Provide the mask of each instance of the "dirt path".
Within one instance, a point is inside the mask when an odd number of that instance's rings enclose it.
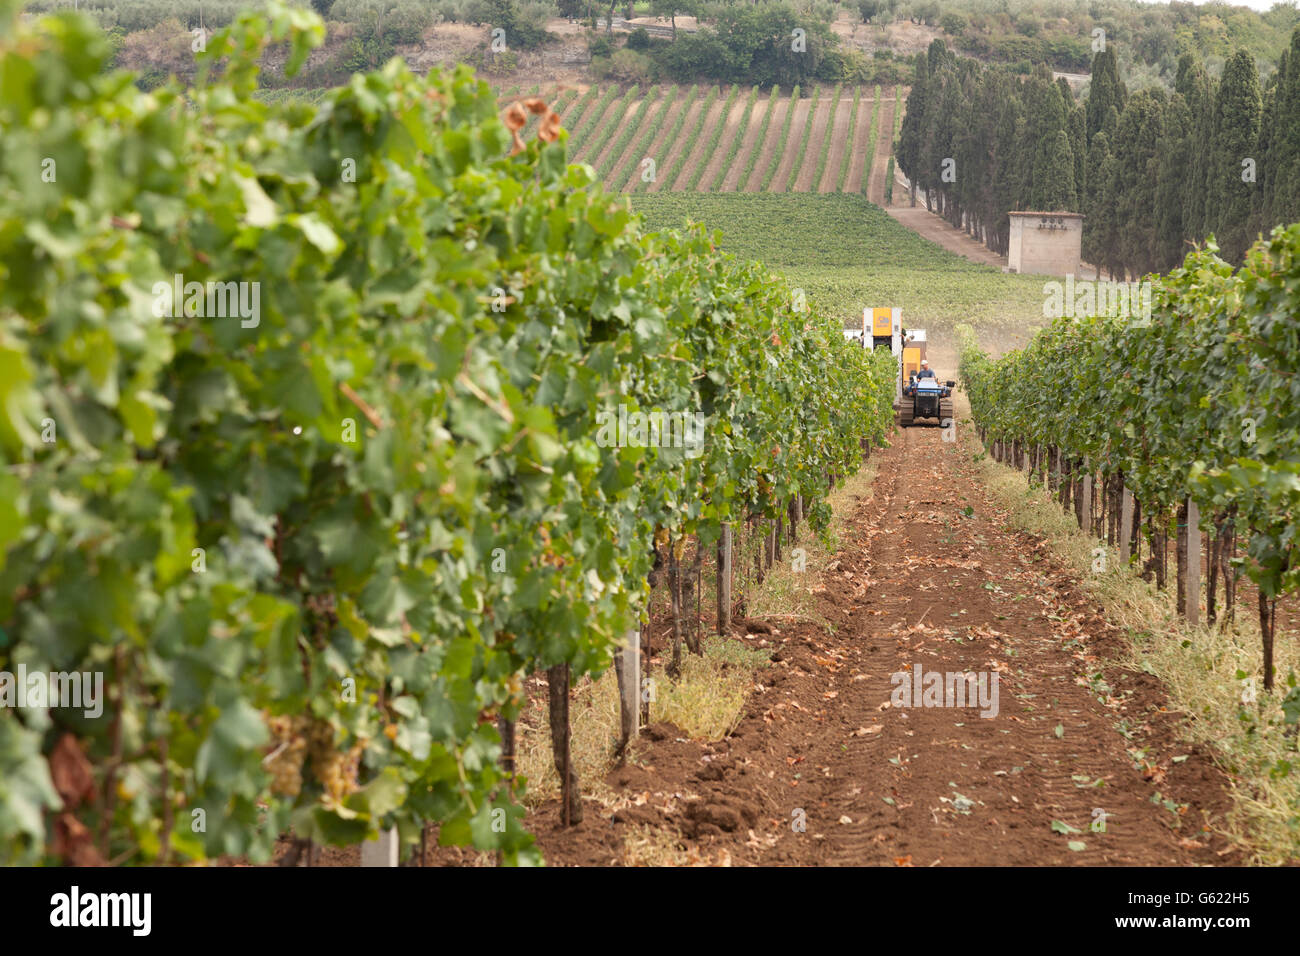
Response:
[[[611,772],[605,781],[613,793],[587,803],[587,820],[568,832],[557,828],[554,800],[528,816],[551,865],[622,862],[625,841],[645,832],[679,833],[688,860],[769,865],[1220,865],[1240,862],[1223,838],[1202,828],[1207,819],[1219,819],[1227,804],[1222,777],[1206,753],[1177,741],[1177,717],[1164,711],[1164,694],[1153,678],[1098,663],[1117,652],[1121,638],[1085,600],[1073,577],[1036,537],[1012,529],[979,483],[972,444],[944,442],[939,428],[915,427],[900,434],[892,448],[876,452],[878,473],[870,490],[849,506],[837,553],[809,585],[827,625],[776,620],[774,634],[750,633],[743,641],[771,648],[775,664],[761,671],[734,735],[718,743],[687,742],[671,724],[651,726],[636,760]],[[910,685],[918,668],[924,674],[973,672],[997,689],[996,706],[965,708],[891,705],[900,680]],[[1090,830],[1099,808],[1106,815],[1105,833]]]
[[[884,206],[884,194],[888,160],[892,152],[893,133],[897,103],[896,92],[891,95],[882,87],[882,101],[877,129],[876,153],[872,159],[868,183],[868,199],[877,205]]]
[[[849,141],[849,131],[853,113],[853,99],[851,95],[843,95],[833,118],[832,130],[830,134],[832,138],[826,166],[822,179],[816,188],[820,192],[834,192],[838,184],[841,167],[846,149],[851,149],[852,145]],[[861,110],[861,101],[858,108]]]
[[[800,155],[805,127],[813,120],[812,111],[814,104],[811,98],[802,98],[792,105],[796,112],[793,117],[784,153],[781,157],[775,176],[770,184],[770,192],[782,192],[786,190],[786,184],[797,172],[793,168]]]
[[[742,135],[746,127],[753,125],[745,123],[746,118],[758,115],[759,103],[755,101],[751,112],[747,94],[743,97],[738,95],[725,119],[726,127],[712,156],[702,159],[707,165],[697,185],[698,191],[708,191],[716,179],[724,173],[724,164],[730,152],[735,137]],[[727,168],[726,173],[732,171]]]
[[[825,143],[828,129],[834,120],[831,114],[833,95],[820,97],[810,108],[809,120],[812,124],[811,133],[801,167],[798,171],[791,188],[795,191],[804,192],[815,190],[817,186],[815,180],[822,150]]]
[[[873,157],[867,153],[872,129],[871,122],[875,105],[874,97],[869,100],[865,98],[859,105],[859,117],[853,145],[853,153],[847,178],[844,188],[845,193],[861,194]]]
[[[788,111],[792,106],[791,100],[787,98],[779,100],[775,105],[773,116],[753,170],[747,183],[740,187],[746,191],[759,191],[767,171],[773,162],[780,162],[775,153],[781,129]]]
[[[927,239],[969,260],[993,266],[1003,267],[1007,266],[1007,259],[996,254],[982,243],[972,238],[964,232],[954,227],[941,217],[926,210],[920,197],[916,207],[911,207],[907,193],[901,183],[896,182],[894,192],[895,205],[887,207],[885,211],[902,224]]]

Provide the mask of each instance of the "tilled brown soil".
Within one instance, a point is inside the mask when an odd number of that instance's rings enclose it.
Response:
[[[809,116],[807,121],[811,126],[811,132],[801,166],[794,172],[788,190],[804,192],[817,189],[815,181],[819,158],[826,139],[828,128],[834,120],[831,110],[833,96],[822,96],[811,102]]]
[[[672,97],[664,92],[647,110],[641,129],[634,134],[624,153],[614,164],[604,184],[606,189],[612,189],[612,184],[621,184],[629,174],[629,166],[639,166],[645,154],[644,149],[652,144],[642,141],[642,133],[650,128],[661,115],[665,115],[671,111],[674,101]],[[631,183],[640,182],[639,175],[632,174]],[[643,149],[633,149],[639,145]]]
[[[748,123],[743,131],[742,144],[733,162],[728,169],[719,188],[723,191],[735,191],[743,186],[741,177],[754,150],[759,147],[758,134],[768,110],[776,110],[777,106],[768,97],[761,97],[755,104]],[[768,135],[770,135],[771,125],[769,120]]]
[[[692,136],[690,129],[686,130],[686,156],[676,177],[671,183],[664,182],[664,190],[684,190],[699,164],[708,164],[711,154],[706,154],[706,148],[717,126],[726,122],[724,115],[727,92],[725,88],[720,88],[703,121]],[[676,158],[675,154],[662,172],[670,172]]]
[[[1178,741],[1180,717],[1166,710],[1163,690],[1155,678],[1101,663],[1119,652],[1123,636],[1105,622],[1041,540],[1012,529],[979,483],[968,449],[942,441],[939,428],[909,428],[880,456],[873,490],[854,504],[835,557],[811,588],[832,630],[806,622],[739,639],[771,646],[774,664],[761,672],[736,733],[718,743],[689,742],[670,724],[648,727],[635,762],[611,771],[607,779],[618,799],[587,803],[584,823],[567,831],[559,829],[556,801],[529,814],[529,825],[551,865],[620,864],[630,827],[651,826],[672,834],[692,862],[768,865],[1217,865],[1240,862],[1237,851],[1209,828],[1228,806],[1223,777],[1207,753]],[[998,677],[997,715],[984,718],[977,708],[891,706],[892,674],[908,675],[919,667],[925,673],[971,672]],[[1090,828],[1100,809],[1105,815],[1105,833]],[[439,863],[465,859],[452,851],[439,851]]]
[[[719,176],[731,170],[723,170],[735,137],[742,136],[752,124],[752,118],[760,104],[754,103],[754,111],[751,111],[747,96],[738,96],[725,116],[718,121],[726,123],[726,128],[717,146],[712,155],[700,158],[696,163],[702,162],[707,164],[696,187],[701,191],[709,191]]]
[[[608,132],[598,151],[588,149],[581,161],[598,168],[610,157],[621,131],[631,122],[640,106],[643,98],[633,98],[614,112],[613,116],[607,116],[592,134],[597,136],[604,125],[612,122],[612,127]],[[621,98],[615,99],[615,105],[621,103]]]
[[[877,130],[876,151],[869,168],[867,196],[870,201],[883,207],[887,205],[884,200],[885,183],[889,157],[892,153],[895,112],[898,107],[896,89],[892,91],[882,86],[882,101]]]
[[[672,188],[665,181],[682,150],[688,148],[688,140],[692,140],[697,135],[696,128],[700,125],[699,118],[708,94],[707,89],[701,89],[697,98],[690,106],[686,119],[679,133],[671,142],[665,140],[661,146],[667,151],[661,158],[657,152],[648,153],[656,162],[657,179],[648,187],[648,191],[660,191]]]
[[[760,153],[755,166],[747,182],[743,187],[744,191],[756,192],[760,191],[764,178],[774,162],[779,163],[781,158],[775,153],[787,112],[797,104],[787,98],[777,101],[765,138],[759,145]]]
[[[844,192],[856,194],[863,192],[871,166],[874,157],[867,152],[873,127],[872,121],[875,108],[875,100],[864,97],[860,103],[858,122],[852,147],[853,151],[847,180],[844,187]]]
[[[821,181],[816,187],[819,192],[836,192],[845,151],[853,146],[849,141],[850,126],[854,119],[852,95],[843,95],[834,114],[828,158]]]
[[[770,190],[774,192],[788,191],[787,185],[799,171],[794,168],[800,157],[805,128],[814,119],[813,108],[818,104],[810,98],[803,98],[791,103],[791,108],[795,110],[784,152],[780,159],[776,174],[770,185]]]
[[[665,157],[672,145],[666,141],[685,103],[684,96],[672,99],[668,107],[668,111],[660,128],[655,134],[651,142],[644,147],[639,156],[631,157],[637,165],[635,172],[625,187],[625,192],[631,192],[643,185],[641,177],[644,170],[642,163],[645,158],[655,159],[657,168],[661,165],[660,160]],[[666,171],[667,165],[661,167]]]

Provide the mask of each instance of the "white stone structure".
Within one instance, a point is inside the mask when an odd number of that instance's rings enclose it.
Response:
[[[1008,268],[1010,272],[1064,276],[1078,273],[1081,259],[1081,238],[1084,215],[1077,213],[1065,212],[1011,211],[1010,216],[1010,232],[1008,254]]]

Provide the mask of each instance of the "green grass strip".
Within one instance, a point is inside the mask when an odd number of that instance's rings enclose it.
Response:
[[[604,181],[624,155],[627,148],[632,139],[643,127],[645,118],[650,108],[659,97],[660,89],[656,84],[648,90],[630,121],[623,124],[623,129],[597,170],[598,179]]]
[[[865,195],[869,195],[869,185],[871,172],[874,166],[874,157],[878,136],[878,125],[881,108],[881,87],[877,84],[874,89],[874,101],[869,130],[869,139],[867,147],[867,160],[860,191]]]
[[[585,156],[581,161],[594,164],[599,157],[606,143],[612,135],[622,124],[631,98],[639,93],[639,87],[633,84],[626,92],[607,112],[597,131],[593,134]]]
[[[737,191],[744,191],[752,173],[762,149],[771,120],[773,114],[779,99],[779,86],[773,85],[764,116],[756,138],[754,147],[751,151],[744,169],[737,184]]]
[[[718,173],[713,182],[707,187],[709,192],[718,192],[730,169],[732,168],[750,125],[759,90],[758,86],[752,86],[744,115],[733,137],[727,154]]]
[[[805,121],[805,125],[802,132],[798,155],[787,179],[784,190],[786,192],[791,192],[801,170],[808,148],[811,132],[819,104],[820,94],[820,84],[814,88],[809,111]]]
[[[607,109],[609,104],[618,92],[618,86],[610,86],[583,118],[581,126],[574,133],[570,141],[570,157],[575,158],[582,149],[594,128]]]
[[[712,87],[703,102],[697,118],[691,129],[685,138],[683,148],[663,181],[663,187],[666,191],[671,189],[686,161],[693,151],[691,145],[698,140],[712,105],[720,93],[720,87]]]
[[[691,87],[686,100],[683,104],[673,125],[664,141],[668,149],[671,149],[671,144],[677,141],[686,120],[689,115],[691,107],[698,95],[699,88],[697,83]],[[651,184],[643,180],[637,184],[635,192],[646,192]],[[657,170],[658,161],[655,160]]]
[[[834,126],[843,89],[842,84],[837,84],[833,97],[828,122],[825,130],[814,181],[810,189],[813,193],[818,191],[828,163],[830,148],[833,140]]]
[[[584,113],[598,94],[598,88],[593,85],[588,88],[587,92],[572,105],[573,115],[570,119],[575,122],[580,121]]]
[[[616,183],[608,187],[613,191],[623,191],[641,168],[642,154],[654,140],[671,110],[671,106],[677,99],[679,87],[674,85],[666,88],[659,101],[659,105],[650,122],[629,149],[630,155],[627,167]]]
[[[840,167],[834,192],[843,192],[845,186],[853,155],[853,149],[856,137],[856,131],[861,95],[861,86],[856,86],[851,110],[849,127],[846,147],[842,156]]]
[[[762,180],[760,191],[766,192],[776,173],[783,157],[795,109],[800,97],[800,87],[797,83],[792,91],[788,109],[782,125],[777,146]]]
[[[723,105],[719,119],[705,147],[703,155],[696,164],[694,170],[689,179],[686,187],[687,191],[695,191],[712,157],[718,148],[722,136],[726,129],[728,117],[738,92],[738,86],[733,84]]]
[[[570,89],[561,92],[550,105],[551,109],[558,114],[561,114],[573,100],[577,94],[577,91]]]

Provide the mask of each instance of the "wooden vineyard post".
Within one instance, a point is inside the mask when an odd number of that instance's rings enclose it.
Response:
[[[1176,532],[1175,551],[1176,577],[1176,606],[1179,614],[1187,617],[1187,571],[1189,548],[1189,542],[1187,532],[1187,500],[1178,504],[1175,513]]]
[[[394,867],[398,866],[399,847],[398,832],[395,827],[379,831],[378,839],[365,841],[361,846],[360,867]]]
[[[1125,486],[1122,490],[1120,540],[1119,544],[1121,565],[1127,567],[1131,558],[1131,540],[1133,527],[1134,507],[1134,500],[1132,492]]]
[[[717,629],[721,636],[730,633],[731,621],[732,535],[731,525],[723,523],[721,527],[721,532],[717,549],[717,580],[716,585],[717,607]]]
[[[567,827],[582,821],[582,810],[576,770],[572,765],[570,739],[569,700],[570,678],[569,664],[565,663],[548,668],[549,718],[553,758],[557,771],[561,778],[562,825]]]
[[[698,534],[695,538],[695,554],[691,569],[693,573],[688,585],[694,591],[695,603],[695,611],[691,618],[689,633],[687,640],[691,652],[698,655],[702,654],[701,619],[702,583],[702,556],[701,541]]]
[[[671,540],[669,541],[668,575],[673,637],[672,658],[668,672],[674,679],[680,675],[681,667],[682,622],[680,565]]]
[[[1080,526],[1087,534],[1091,534],[1092,508],[1092,474],[1088,460],[1084,459],[1084,471],[1082,479],[1082,493],[1080,497],[1081,505]]]
[[[617,750],[621,754],[630,741],[639,733],[641,712],[640,699],[640,631],[631,629],[627,634],[623,645],[620,649],[616,663],[617,677],[620,694],[620,741]]]
[[[1187,524],[1186,535],[1186,561],[1185,614],[1189,623],[1196,626],[1199,622],[1199,606],[1201,567],[1201,533],[1199,527],[1199,508],[1189,497],[1187,502],[1186,517]]]

